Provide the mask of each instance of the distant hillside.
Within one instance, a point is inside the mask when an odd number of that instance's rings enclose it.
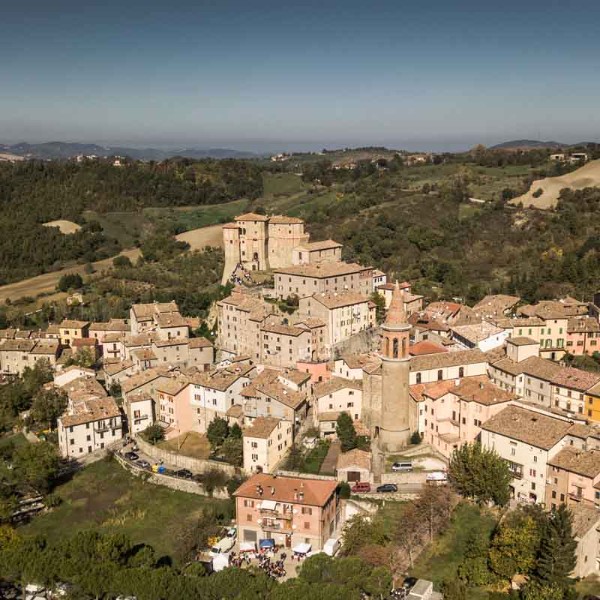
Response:
[[[548,209],[555,208],[562,189],[568,188],[574,190],[581,190],[587,188],[600,187],[600,160],[593,160],[576,170],[564,175],[555,177],[550,177],[533,181],[528,192],[511,200],[510,204],[517,205],[521,203],[526,207],[533,207],[541,209]]]
[[[135,148],[116,146],[103,146],[96,144],[73,143],[57,141],[37,144],[21,143],[10,145],[0,145],[0,153],[10,154],[26,158],[32,158],[45,160],[68,159],[81,155],[105,157],[110,156],[125,156],[138,160],[163,160],[174,157],[185,157],[194,159],[211,158],[223,159],[228,158],[257,158],[254,153],[222,148],[203,149],[199,148],[188,148],[173,150],[163,150],[152,148]]]
[[[568,145],[553,141],[545,141],[523,139],[519,140],[514,140],[501,143],[493,146],[488,149],[493,150],[505,150],[528,149],[553,148],[558,148],[567,146]]]

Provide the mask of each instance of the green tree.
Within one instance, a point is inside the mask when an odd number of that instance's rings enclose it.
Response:
[[[336,428],[336,434],[341,443],[342,452],[346,452],[357,447],[357,434],[351,417],[347,412],[342,412],[337,419]]]
[[[160,425],[156,424],[152,424],[147,427],[143,432],[143,437],[153,444],[156,444],[164,439],[165,435],[164,430]]]
[[[531,514],[527,514],[523,509],[508,514],[498,527],[492,539],[489,555],[490,567],[497,576],[505,580],[511,580],[515,574],[529,575],[535,566],[541,537],[541,532],[538,524]]]
[[[521,600],[564,600],[564,590],[559,586],[555,584],[546,584],[535,580],[531,580],[521,589],[520,596]]]
[[[243,442],[242,438],[230,436],[226,438],[221,447],[222,454],[226,461],[235,466],[241,466],[243,463]]]
[[[13,456],[13,470],[15,479],[24,490],[45,493],[50,489],[59,471],[59,458],[57,454],[56,449],[53,445],[47,442],[41,442],[36,444],[25,444],[17,448]]]
[[[376,306],[376,320],[378,324],[382,323],[384,321],[386,312],[385,307],[385,298],[378,292],[376,291],[371,294],[370,299]]]
[[[441,591],[445,600],[467,600],[467,590],[464,582],[457,578],[448,578],[443,581],[441,585]]]
[[[540,551],[537,563],[536,576],[542,584],[549,586],[555,586],[561,589],[565,589],[572,584],[570,576],[576,564],[576,553],[577,543],[574,537],[572,527],[573,517],[571,511],[564,505],[560,505],[558,509],[552,511],[548,516],[541,540]]]
[[[242,439],[243,435],[241,427],[236,423],[234,423],[231,427],[229,431],[229,437],[231,438]]]
[[[494,451],[490,449],[485,449],[478,443],[464,444],[453,452],[448,471],[450,481],[459,493],[465,497],[476,499],[479,503],[487,503],[492,502],[497,505],[503,506],[507,503],[510,497],[509,485],[512,480],[512,476],[507,463]]]
[[[489,567],[488,561],[490,542],[489,538],[483,531],[477,530],[473,530],[469,535],[466,542],[464,558],[458,569],[458,576],[469,585],[477,587],[490,583],[493,577]]]
[[[131,261],[128,256],[120,255],[113,259],[113,266],[116,268],[128,268],[132,267],[132,265]]]
[[[422,438],[420,433],[418,431],[414,431],[411,435],[410,442],[411,444],[416,445],[420,444],[422,442]]]
[[[213,451],[219,448],[223,443],[229,434],[229,426],[226,420],[220,417],[217,417],[212,420],[207,429],[207,437]]]
[[[57,425],[57,420],[64,412],[67,406],[67,397],[63,390],[55,388],[48,388],[50,389],[41,388],[34,396],[31,408],[30,415],[33,421],[52,430],[56,429]]]
[[[60,278],[57,286],[59,291],[66,292],[72,289],[79,289],[83,287],[83,280],[80,274],[74,273],[70,273],[64,275]]]

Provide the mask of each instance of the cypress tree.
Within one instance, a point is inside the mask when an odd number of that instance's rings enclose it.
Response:
[[[571,584],[570,575],[576,564],[576,557],[575,553],[577,545],[572,530],[573,515],[566,506],[561,505],[557,510],[553,510],[548,517],[546,526],[543,533],[536,573],[538,579],[542,582],[549,585],[553,584],[565,589]]]

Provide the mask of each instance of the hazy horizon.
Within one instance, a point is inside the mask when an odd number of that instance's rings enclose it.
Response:
[[[154,0],[84,4],[72,0],[34,1],[26,5],[12,4],[3,9],[0,34],[8,59],[0,63],[0,143],[59,141],[160,148],[228,148],[261,152],[381,145],[405,150],[464,150],[478,143],[491,145],[512,139],[537,139],[571,143],[600,139],[600,119],[594,101],[600,94],[597,59],[600,54],[600,3],[582,0],[575,9],[554,0],[508,1],[492,9],[472,0],[432,0],[424,6],[384,0],[375,4],[353,1],[307,2],[290,6],[280,2],[257,0],[253,3],[231,0],[195,2],[178,0],[165,5]]]

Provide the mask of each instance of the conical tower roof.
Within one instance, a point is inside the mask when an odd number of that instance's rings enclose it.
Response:
[[[396,327],[408,325],[407,319],[404,307],[404,295],[399,286],[398,282],[397,280],[395,286],[392,292],[392,298],[388,310],[384,326]]]

